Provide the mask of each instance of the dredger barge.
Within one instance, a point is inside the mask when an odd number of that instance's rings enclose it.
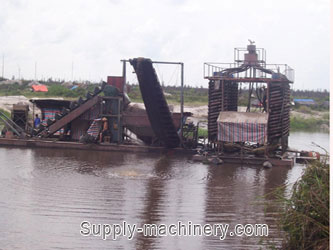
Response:
[[[185,112],[183,94],[184,64],[180,62],[155,62],[146,58],[137,58],[123,61],[123,75],[117,77],[111,76],[84,99],[80,98],[76,101],[65,101],[32,99],[34,116],[36,107],[41,110],[41,123],[38,128],[29,128],[27,120],[28,115],[25,106],[16,105],[10,118],[1,113],[0,118],[5,124],[8,131],[5,138],[0,138],[0,146],[40,147],[105,151],[140,152],[171,152],[196,154],[193,159],[218,164],[225,162],[268,166],[281,165],[292,166],[295,161],[295,154],[299,157],[301,152],[293,151],[294,155],[291,158],[288,143],[290,121],[290,85],[294,80],[294,72],[288,65],[266,64],[266,53],[264,49],[258,49],[252,43],[245,48],[235,48],[235,63],[204,63],[204,78],[209,81],[208,96],[208,142],[202,143],[198,137],[198,126],[186,122],[191,113]],[[153,65],[154,63],[177,64],[181,67],[181,88],[180,113],[171,113]],[[145,109],[131,104],[126,93],[126,66],[130,62],[137,76]],[[241,84],[245,84],[249,94],[246,112],[240,112],[238,105],[238,94],[242,89]],[[251,103],[254,97],[259,107],[251,111]],[[307,156],[311,160],[317,156]]]

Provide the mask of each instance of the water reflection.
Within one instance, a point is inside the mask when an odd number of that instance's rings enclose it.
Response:
[[[149,223],[157,225],[161,223],[161,216],[164,212],[162,206],[163,199],[165,196],[166,180],[169,175],[169,171],[172,166],[170,164],[170,158],[165,155],[160,158],[155,164],[153,171],[160,179],[156,178],[153,178],[147,181],[146,188],[146,192],[144,200],[144,208],[140,215],[141,228],[143,224],[147,224]],[[153,249],[154,243],[157,244],[155,239],[150,237],[145,237],[141,234],[139,234],[136,240],[136,249]]]
[[[301,150],[305,150],[316,151],[325,154],[325,150],[327,151],[329,152],[330,149],[329,144],[329,133],[315,132],[296,131],[298,132],[292,132],[289,139],[289,143],[290,147]],[[312,142],[314,142],[325,149],[324,150],[312,144]]]
[[[104,241],[97,237],[82,237],[79,233],[81,221],[87,220],[93,223],[121,223],[124,219],[129,223],[135,223],[139,226],[148,223],[167,224],[190,221],[201,224],[230,223],[232,228],[236,223],[267,223],[270,228],[268,240],[280,245],[280,236],[276,228],[276,205],[273,198],[268,195],[275,187],[294,182],[301,174],[303,166],[298,165],[292,168],[284,167],[274,167],[268,170],[259,167],[226,165],[212,166],[192,162],[187,156],[174,155],[172,151],[161,154],[126,154],[115,152],[93,152],[68,150],[0,148],[0,215],[0,249],[50,249],[57,248],[80,249],[231,249],[258,249],[260,238],[252,237],[244,237],[236,238],[228,236],[223,242],[217,237],[148,237],[138,234],[130,241],[123,237],[115,241],[109,239]],[[262,197],[270,204],[264,207]]]

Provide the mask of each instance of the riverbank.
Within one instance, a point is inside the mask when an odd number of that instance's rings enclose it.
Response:
[[[291,196],[287,198],[284,192],[284,187],[276,189],[275,194],[276,198],[283,209],[279,213],[280,219],[279,223],[281,228],[285,234],[283,249],[329,249],[329,167],[328,163],[322,163],[318,161],[308,164],[304,170],[303,174],[299,180],[293,184]]]
[[[311,118],[313,117],[308,118],[304,118],[294,114],[292,114],[290,122],[290,126],[292,131],[318,131],[318,130],[329,133],[330,128],[329,127],[329,118],[325,118],[325,114],[324,114],[319,118]]]

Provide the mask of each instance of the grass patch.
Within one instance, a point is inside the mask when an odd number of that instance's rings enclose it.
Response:
[[[208,138],[208,129],[200,128],[199,126],[198,131],[198,137],[201,137]]]
[[[323,119],[308,118],[304,118],[297,116],[292,116],[290,120],[290,126],[291,130],[318,130],[319,127],[324,124],[329,125],[329,119],[328,119],[325,117],[321,118]]]
[[[291,197],[288,199],[282,198],[285,208],[281,214],[281,224],[283,229],[286,233],[286,239],[284,249],[329,249],[329,165],[325,163],[315,162],[307,166],[301,179],[294,184]]]
[[[22,95],[28,98],[37,97],[43,98],[44,97],[62,97],[66,99],[76,98],[80,97],[84,97],[88,91],[93,92],[95,87],[100,85],[96,84],[91,84],[83,87],[79,87],[73,90],[70,89],[60,84],[47,84],[48,92],[32,92],[30,87],[27,83],[19,85],[17,82],[13,84],[4,84],[0,85],[0,96],[9,96]]]
[[[0,111],[6,115],[6,116],[10,118],[11,117],[11,113],[0,108]],[[0,120],[0,122],[1,122],[1,121]]]
[[[7,117],[11,118],[11,113],[4,110],[0,108],[0,111],[6,115]],[[0,120],[0,132],[2,130],[5,125],[1,119]]]
[[[188,104],[198,106],[203,105],[207,105],[208,101],[208,90],[203,88],[198,88],[184,87],[184,101],[185,105]],[[180,104],[180,98],[181,92],[179,87],[166,86],[162,86],[162,88],[164,92],[166,100],[169,104]],[[140,90],[139,85],[131,85],[130,90],[128,94],[132,102],[138,102],[142,103],[143,102]]]
[[[302,113],[309,114],[313,114],[313,112],[311,108],[307,106],[302,105],[302,107],[301,105],[298,109],[297,107],[297,111],[301,112]]]
[[[322,116],[324,120],[325,120],[329,121],[330,119],[330,113],[328,112],[326,113]]]

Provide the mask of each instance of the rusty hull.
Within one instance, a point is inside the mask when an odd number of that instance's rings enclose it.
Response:
[[[146,143],[150,144],[155,136],[148,117],[146,113],[144,112],[124,112],[123,117],[123,125],[136,135],[137,137]],[[176,129],[179,130],[181,125],[181,113],[172,113],[172,117],[173,123]],[[190,116],[192,114],[190,113],[184,113],[184,117]]]

